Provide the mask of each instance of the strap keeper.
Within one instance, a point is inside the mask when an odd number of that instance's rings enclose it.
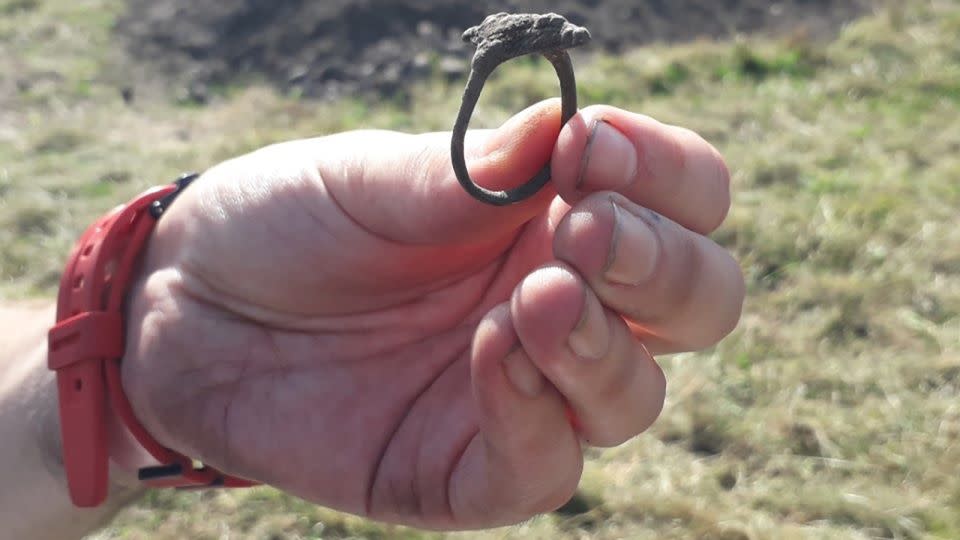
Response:
[[[80,362],[122,357],[124,350],[122,335],[122,318],[120,312],[85,312],[74,316],[55,325],[48,334],[48,368],[55,371]]]

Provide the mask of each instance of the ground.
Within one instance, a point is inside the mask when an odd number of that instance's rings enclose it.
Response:
[[[610,103],[696,129],[723,150],[733,171],[734,207],[715,238],[735,253],[747,276],[748,296],[741,326],[723,343],[705,352],[661,358],[670,383],[664,415],[648,433],[614,450],[590,452],[579,497],[562,511],[497,531],[440,535],[384,526],[325,510],[265,488],[197,493],[154,492],[91,538],[155,539],[372,538],[652,538],[775,539],[960,538],[960,282],[960,34],[960,0],[906,0],[878,8],[825,42],[794,35],[654,45],[576,60],[582,103]],[[427,79],[407,85],[405,101],[309,101],[270,85],[232,83],[210,92],[207,105],[158,90],[124,102],[122,56],[112,29],[123,8],[120,0],[0,0],[0,294],[6,301],[51,296],[68,247],[93,217],[146,187],[274,141],[367,126],[414,131],[450,129],[463,80]],[[475,126],[494,126],[528,103],[557,93],[549,65],[531,61],[510,63],[496,74],[479,105]]]
[[[868,0],[730,0],[722,2],[711,0],[494,0],[482,2],[459,0],[422,0],[398,2],[392,0],[338,1],[285,0],[280,2],[165,0],[130,0],[128,12],[120,19],[117,33],[132,54],[186,87],[186,94],[202,100],[210,88],[262,77],[283,90],[311,96],[336,97],[360,92],[402,93],[409,81],[437,75],[459,77],[467,67],[472,50],[459,37],[466,28],[478,24],[487,14],[500,11],[540,13],[554,11],[592,30],[595,40],[591,50],[621,51],[638,45],[664,41],[672,42],[729,36],[739,32],[793,33],[824,37],[874,4]]]

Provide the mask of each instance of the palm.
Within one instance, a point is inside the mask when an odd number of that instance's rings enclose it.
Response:
[[[183,328],[176,332],[184,342],[202,343],[168,370],[169,379],[155,382],[153,392],[166,398],[156,413],[161,424],[178,427],[178,438],[165,442],[233,473],[264,480],[321,503],[384,517],[417,515],[427,517],[425,524],[452,523],[447,498],[448,482],[468,443],[479,431],[471,392],[469,346],[478,321],[491,307],[506,300],[519,279],[549,256],[549,243],[529,241],[548,233],[543,219],[534,219],[528,226],[481,235],[468,242],[444,245],[410,245],[373,232],[358,217],[346,215],[317,194],[317,179],[307,170],[273,180],[274,195],[263,202],[247,196],[262,179],[249,177],[227,183],[197,184],[194,196],[222,202],[216,212],[183,213],[202,234],[189,234],[191,241],[178,245],[183,258],[178,308],[191,314],[183,319],[210,321],[210,326]],[[184,386],[184,375],[199,371],[219,372],[218,380]],[[350,249],[331,249],[328,238]],[[257,253],[239,262],[235,253]]]

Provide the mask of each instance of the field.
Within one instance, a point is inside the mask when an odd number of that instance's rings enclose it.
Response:
[[[773,40],[745,38],[731,42],[646,47],[620,56],[576,60],[582,103],[608,103],[696,129],[725,153],[734,175],[734,208],[716,239],[735,252],[747,275],[748,297],[741,326],[722,344],[705,352],[662,358],[670,385],[664,415],[647,434],[615,450],[591,452],[579,495],[560,512],[495,531],[442,535],[383,526],[318,508],[266,488],[238,492],[152,493],[91,539],[526,538],[695,538],[728,540],[814,538],[960,538],[960,207],[960,0],[906,0],[885,7],[851,25],[830,43],[812,42],[800,34]],[[119,89],[146,76],[124,65],[109,39],[121,0],[0,0],[0,298],[52,297],[63,259],[75,237],[98,214],[148,186],[272,142],[363,127],[417,131],[450,129],[462,82],[433,81],[412,86],[407,97],[387,102],[307,102],[257,83],[214,88],[210,103],[201,106],[154,83],[137,85],[135,99],[127,105]],[[495,126],[521,107],[557,92],[552,71],[542,62],[523,61],[502,68],[483,96],[474,125]]]

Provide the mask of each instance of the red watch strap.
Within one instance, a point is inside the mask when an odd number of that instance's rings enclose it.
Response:
[[[75,506],[92,507],[100,505],[107,497],[108,459],[106,423],[107,406],[111,407],[135,438],[161,465],[140,470],[140,478],[146,485],[156,487],[190,487],[207,486],[246,487],[256,483],[225,475],[212,467],[194,467],[192,460],[159,444],[138,422],[123,391],[120,374],[121,359],[124,349],[123,302],[139,257],[162,209],[150,212],[151,205],[174,194],[182,183],[146,191],[125,206],[117,207],[89,227],[74,248],[61,280],[56,324],[49,333],[48,366],[57,373],[63,459],[71,498]]]

